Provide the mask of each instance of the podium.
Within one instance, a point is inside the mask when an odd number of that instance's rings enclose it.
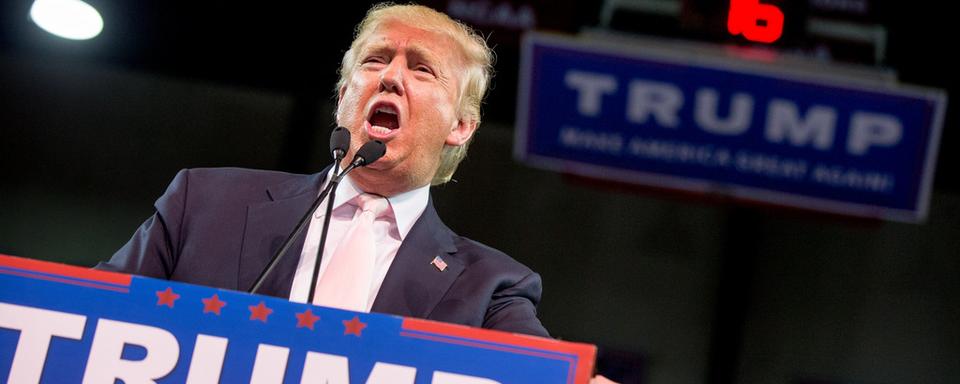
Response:
[[[330,383],[466,384],[537,383],[587,384],[592,375],[596,346],[383,314],[352,312],[233,291],[0,255],[0,383],[115,383],[118,379],[125,383]]]

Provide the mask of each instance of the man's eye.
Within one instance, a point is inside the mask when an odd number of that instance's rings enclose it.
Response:
[[[365,58],[362,62],[363,64],[374,63],[379,63],[381,64],[385,62],[385,61],[382,57],[374,56],[373,56]]]
[[[416,71],[425,73],[429,74],[433,74],[433,70],[429,67],[425,65],[419,65],[415,67],[415,69]]]

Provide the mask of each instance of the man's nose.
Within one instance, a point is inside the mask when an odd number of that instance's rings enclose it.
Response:
[[[399,95],[403,95],[404,91],[403,84],[403,71],[404,65],[403,60],[394,58],[384,69],[381,73],[380,80],[380,91],[387,91],[396,93]]]

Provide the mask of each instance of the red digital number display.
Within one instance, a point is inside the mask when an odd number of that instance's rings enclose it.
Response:
[[[776,41],[782,36],[784,23],[784,15],[781,9],[774,5],[768,4],[761,4],[759,0],[731,0],[728,17],[727,30],[734,36],[742,34],[745,38],[751,41],[765,43],[772,43]]]

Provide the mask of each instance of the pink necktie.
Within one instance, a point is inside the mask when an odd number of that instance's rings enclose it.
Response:
[[[375,220],[389,211],[389,202],[381,196],[363,193],[351,200],[347,203],[357,207],[360,211],[332,256],[327,268],[318,282],[313,304],[356,311],[366,311],[372,282],[376,255],[376,239],[374,233]]]

